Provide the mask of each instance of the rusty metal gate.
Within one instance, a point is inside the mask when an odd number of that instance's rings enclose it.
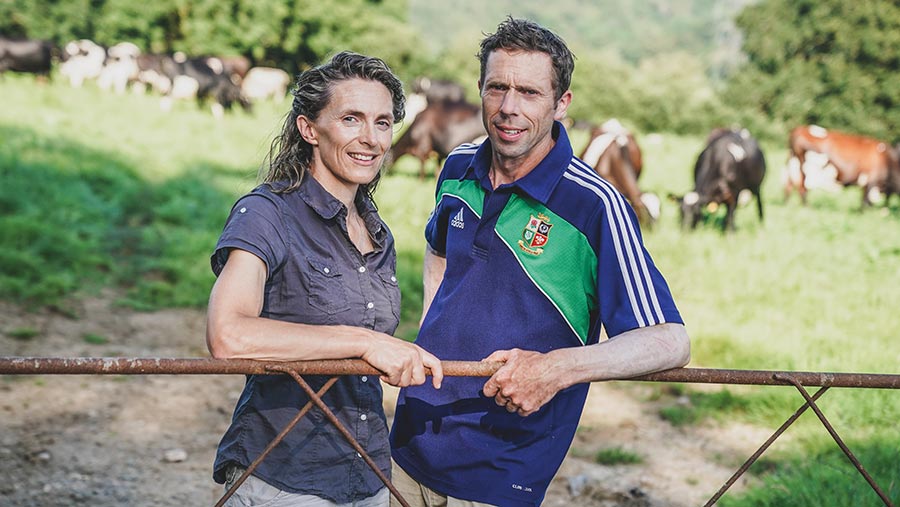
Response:
[[[379,375],[379,371],[362,360],[332,360],[289,362],[272,362],[249,360],[162,358],[78,358],[0,357],[0,375],[55,375],[59,374],[124,375],[285,374],[290,375],[311,399],[247,469],[215,505],[221,507],[269,453],[315,405],[357,451],[401,504],[408,507],[407,503],[357,442],[323,402],[321,398],[341,375]],[[893,507],[892,502],[847,446],[816,403],[831,387],[900,389],[900,374],[882,374],[681,368],[622,380],[688,383],[794,386],[805,401],[745,462],[706,503],[703,507],[713,506],[737,480],[807,409],[811,408],[838,446],[887,507]],[[500,367],[500,363],[444,361],[442,365],[445,376],[490,376]],[[333,376],[318,392],[314,392],[304,380],[302,375],[329,375]],[[821,387],[813,395],[808,392],[806,387]]]

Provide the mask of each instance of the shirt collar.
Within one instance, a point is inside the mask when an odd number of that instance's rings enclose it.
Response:
[[[344,205],[324,188],[316,179],[307,173],[297,191],[298,196],[314,211],[325,220],[332,220],[339,216],[345,219],[347,211]],[[355,200],[356,207],[365,224],[367,229],[375,244],[377,250],[383,248],[386,234],[386,230],[384,225],[377,213],[377,208],[368,196],[360,189],[357,193]]]
[[[312,209],[324,219],[329,220],[334,219],[344,208],[343,204],[332,195],[316,180],[307,171],[297,191],[297,195]]]
[[[551,133],[555,140],[555,144],[551,150],[539,163],[533,170],[523,177],[509,184],[503,185],[497,188],[517,188],[539,202],[546,204],[550,196],[565,172],[573,156],[573,151],[565,127],[559,122],[555,120]],[[470,165],[460,179],[465,179],[473,174],[486,190],[491,191],[489,172],[492,160],[492,148],[490,139],[486,139],[478,149],[475,154]]]

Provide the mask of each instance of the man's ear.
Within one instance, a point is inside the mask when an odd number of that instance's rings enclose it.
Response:
[[[557,102],[556,107],[556,111],[554,114],[554,120],[562,120],[565,116],[568,108],[572,101],[573,95],[572,90],[567,90],[560,98]]]
[[[302,138],[311,145],[316,146],[318,145],[317,133],[314,124],[306,117],[302,115],[297,117],[296,124],[298,130]]]

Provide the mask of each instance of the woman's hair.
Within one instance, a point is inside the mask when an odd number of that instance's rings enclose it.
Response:
[[[344,51],[333,56],[330,61],[305,71],[299,75],[292,91],[293,98],[291,110],[287,113],[281,133],[273,141],[262,171],[266,171],[263,183],[285,182],[286,186],[278,185],[276,192],[291,192],[297,188],[308,171],[312,159],[313,147],[302,138],[296,124],[297,118],[302,115],[314,122],[330,101],[336,82],[357,78],[375,81],[384,85],[391,93],[393,109],[393,120],[395,124],[401,122],[405,115],[405,99],[401,82],[382,59]],[[381,176],[380,170],[371,183],[360,186],[362,190],[370,199]]]
[[[520,50],[546,53],[550,57],[553,67],[553,88],[555,92],[555,100],[559,100],[569,88],[574,67],[574,56],[562,39],[551,31],[531,21],[523,19],[515,19],[510,16],[499,24],[495,33],[487,35],[481,42],[480,50],[477,56],[480,63],[480,81],[483,85],[487,66],[487,61],[491,53],[496,50]]]

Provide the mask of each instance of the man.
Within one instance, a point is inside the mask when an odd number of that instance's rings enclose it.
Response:
[[[573,97],[569,87],[574,61],[570,51],[558,36],[532,22],[509,18],[481,42],[479,87],[488,139],[481,145],[462,145],[446,161],[438,182],[436,207],[426,227],[427,248],[424,270],[425,314],[416,343],[444,360],[485,360],[505,363],[489,380],[468,377],[445,379],[441,390],[420,386],[401,389],[391,436],[394,482],[412,505],[539,505],[573,438],[591,381],[624,378],[681,366],[689,361],[689,339],[665,282],[644,249],[634,213],[620,194],[575,156],[561,122]],[[600,343],[601,326],[611,338]]]

